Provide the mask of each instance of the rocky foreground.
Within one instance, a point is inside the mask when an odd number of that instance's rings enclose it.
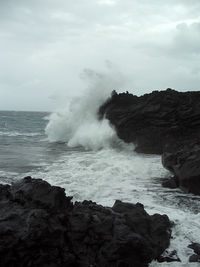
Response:
[[[174,188],[178,186],[186,192],[200,194],[200,92],[178,92],[172,89],[168,89],[164,91],[156,91],[139,97],[128,93],[117,94],[114,90],[111,97],[99,108],[99,119],[106,117],[115,128],[119,137],[126,142],[131,142],[135,144],[137,152],[156,154],[162,154],[162,159],[163,165],[173,173],[174,177],[164,184]]]
[[[100,267],[146,267],[153,259],[157,259],[169,245],[170,235],[170,221],[166,215],[155,214],[151,216],[145,211],[143,205],[139,203],[133,204],[116,201],[112,208],[104,207],[91,201],[76,202],[74,205],[71,201],[72,197],[66,197],[64,189],[53,186],[40,179],[34,179],[27,177],[22,180],[11,185],[0,185],[0,267],[7,267]]]

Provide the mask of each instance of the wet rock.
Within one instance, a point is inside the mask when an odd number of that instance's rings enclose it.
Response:
[[[200,262],[200,255],[194,254],[189,257],[189,262]]]
[[[200,92],[178,92],[172,89],[168,89],[164,91],[157,91],[138,97],[128,93],[117,94],[116,91],[99,109],[99,118],[106,117],[115,128],[119,137],[126,142],[131,142],[135,144],[137,152],[157,154],[163,154],[162,159],[164,167],[171,171],[175,178],[164,182],[163,185],[172,188],[178,186],[184,191],[189,193],[200,194],[200,144],[199,140],[200,132]]]
[[[99,108],[99,117],[101,118],[106,117],[116,129],[118,136],[126,142],[133,142],[136,146],[136,151],[146,153],[162,154],[164,152],[170,151],[175,151],[185,143],[199,139],[200,131],[200,92],[178,92],[172,89],[168,89],[164,91],[154,91],[151,93],[138,97],[128,93],[114,94]]]
[[[41,179],[33,179],[29,176],[24,178],[24,179],[13,184],[10,191],[12,196],[13,201],[29,207],[34,206],[32,207],[37,207],[37,206],[46,208],[48,209],[63,210],[67,209],[67,210],[72,208],[72,204],[71,201],[72,197],[66,197],[64,189],[59,187],[53,186]]]
[[[164,215],[155,214],[151,216],[146,213],[142,204],[133,204],[116,201],[112,208],[106,208],[91,201],[76,202],[74,205],[71,201],[71,197],[66,197],[63,188],[52,186],[43,180],[27,177],[22,180],[12,185],[0,185],[0,266],[27,267],[44,266],[61,267],[67,266],[74,267],[87,267],[91,266],[96,267],[133,267],[145,267],[154,259],[158,258],[169,245],[170,235],[170,223],[168,217]]]
[[[200,146],[199,142],[194,142],[189,145],[186,145],[182,148],[175,152],[168,152],[163,154],[162,156],[162,160],[163,166],[169,170],[175,175],[177,183],[182,190],[188,193],[200,194]]]
[[[181,262],[180,258],[178,257],[177,252],[176,250],[171,251],[167,251],[167,250],[160,256],[159,256],[157,260],[159,261],[157,262],[173,262],[178,261],[176,262]]]
[[[187,246],[192,249],[193,249],[193,250],[196,254],[200,255],[200,244],[198,243],[193,243]]]
[[[162,182],[162,186],[168,188],[174,189],[178,187],[178,183],[176,178],[175,177],[171,177],[166,179]]]

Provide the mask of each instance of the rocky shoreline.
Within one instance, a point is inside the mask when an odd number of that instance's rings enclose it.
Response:
[[[71,197],[66,196],[63,188],[52,186],[44,180],[27,177],[11,185],[0,185],[0,266],[5,267],[31,267],[36,266],[45,267],[62,267],[66,266],[75,267],[145,267],[154,259],[158,259],[169,245],[171,232],[171,223],[166,215],[155,214],[150,216],[144,209],[143,205],[139,203],[135,204],[125,203],[117,200],[111,208],[102,206],[90,201],[76,202],[72,204]]]
[[[165,185],[173,188],[179,187],[186,192],[200,195],[200,92],[180,92],[170,89],[163,91],[154,91],[139,97],[128,93],[123,93],[117,94],[114,90],[111,96],[99,109],[99,119],[106,117],[115,128],[118,135],[121,139],[128,143],[133,142],[136,146],[136,152],[155,154],[161,154],[164,167],[171,171],[173,177]]]

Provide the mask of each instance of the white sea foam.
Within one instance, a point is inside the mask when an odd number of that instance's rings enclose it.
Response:
[[[0,183],[3,184],[10,184],[16,180],[16,177],[20,176],[19,175],[17,172],[7,171],[0,170]]]
[[[36,132],[27,132],[11,131],[0,131],[0,136],[6,136],[11,137],[24,136],[31,137],[38,136],[42,135],[42,133]]]

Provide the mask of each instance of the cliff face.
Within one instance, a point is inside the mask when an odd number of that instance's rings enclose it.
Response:
[[[107,208],[90,201],[77,202],[73,204],[70,197],[66,197],[63,188],[52,186],[43,180],[27,177],[22,180],[12,185],[0,185],[0,267],[6,267],[10,266],[19,267],[30,267],[41,266],[62,267],[66,266],[75,267],[111,267],[124,266],[147,267],[149,262],[159,257],[162,252],[168,247],[170,238],[170,224],[168,216],[156,214],[149,216],[141,203],[136,204],[124,203],[118,200],[112,208]]]
[[[113,93],[111,98],[106,101],[100,108],[99,113],[100,119],[104,116],[108,119],[115,128],[119,137],[126,142],[132,142],[136,144],[136,151],[145,153],[160,154],[166,151],[174,151],[186,143],[200,139],[200,92],[188,92],[182,93],[168,88],[166,91],[157,91],[138,97],[128,93],[123,93],[119,94]]]
[[[164,166],[171,171],[174,175],[173,181],[168,183],[174,186],[178,186],[186,192],[200,194],[200,167],[199,169],[200,158],[200,92],[178,92],[168,88],[166,91],[157,91],[138,97],[127,93],[117,94],[113,91],[111,98],[106,101],[99,109],[99,117],[102,118],[105,116],[115,128],[119,137],[126,142],[133,142],[136,146],[136,151],[139,152],[155,154],[162,154],[162,161]]]

